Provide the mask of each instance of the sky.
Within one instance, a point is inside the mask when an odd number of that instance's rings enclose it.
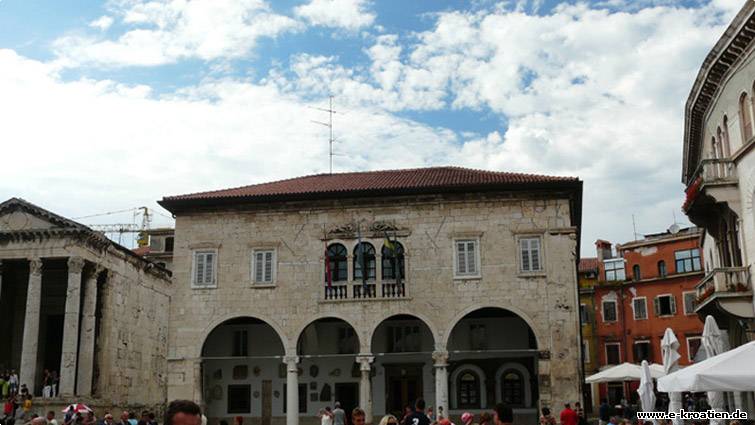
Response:
[[[154,210],[153,226],[171,225],[170,214],[155,203],[164,196],[238,186],[328,171],[328,129],[312,121],[326,121],[329,95],[334,97],[334,172],[451,165],[490,170],[576,176],[584,181],[582,256],[593,256],[596,238],[626,243],[638,234],[662,232],[675,222],[683,224],[681,170],[684,103],[704,57],[743,4],[744,0],[611,0],[557,2],[549,0],[492,1],[308,0],[112,0],[106,1],[0,0],[0,199],[19,197],[85,224],[134,222],[135,207],[146,206]]]

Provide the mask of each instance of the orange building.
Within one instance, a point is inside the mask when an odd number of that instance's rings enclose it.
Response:
[[[705,272],[700,244],[701,232],[698,228],[679,229],[673,225],[668,232],[646,235],[643,239],[617,245],[615,256],[610,242],[600,240],[596,242],[599,272],[599,282],[595,287],[594,302],[595,326],[594,335],[600,369],[625,362],[639,363],[643,360],[653,363],[663,363],[660,344],[666,328],[673,329],[680,343],[681,365],[687,365],[693,362],[700,345],[703,323],[695,313],[696,294],[695,287]],[[631,399],[636,397],[636,382],[626,389],[622,383],[600,385],[600,398],[607,398],[614,404],[624,398]]]

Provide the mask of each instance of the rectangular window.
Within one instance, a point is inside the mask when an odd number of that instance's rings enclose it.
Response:
[[[541,239],[538,237],[528,237],[519,239],[520,259],[521,259],[520,270],[523,272],[534,272],[542,270],[541,251]]]
[[[667,294],[655,297],[654,302],[655,306],[655,315],[659,317],[666,316],[672,316],[676,314],[676,309],[675,298],[671,295]]]
[[[607,364],[613,365],[620,364],[621,360],[620,355],[620,343],[615,342],[613,343],[605,343],[606,359]]]
[[[675,253],[676,273],[683,273],[697,271],[701,270],[701,266],[700,253],[699,249],[692,249],[688,250],[676,251]]]
[[[252,259],[253,283],[258,284],[271,284],[274,282],[275,264],[275,251],[270,249],[266,250],[253,250]]]
[[[686,336],[687,346],[688,360],[693,363],[698,351],[701,347],[701,343],[702,339],[700,336]]]
[[[607,300],[602,301],[603,319],[604,322],[615,322],[617,319],[617,308],[616,301]]]
[[[626,279],[625,270],[625,264],[623,259],[613,259],[611,260],[606,260],[604,261],[606,281],[623,281]]]
[[[696,291],[689,291],[687,292],[683,292],[684,302],[684,315],[691,315],[695,314],[696,302]]]
[[[583,340],[582,343],[582,353],[583,363],[585,364],[589,364],[591,360],[590,357],[589,349],[589,345],[587,340]]]
[[[652,362],[652,347],[650,341],[645,340],[643,341],[635,341],[634,346],[634,357],[635,363],[639,363],[643,360],[647,360],[648,362]]]
[[[194,286],[201,287],[210,287],[215,285],[216,255],[216,251],[196,251],[194,254],[194,266],[192,282]]]
[[[233,336],[233,345],[232,356],[237,357],[243,357],[248,356],[248,334],[247,330],[235,330]]]
[[[456,267],[456,276],[460,277],[473,276],[479,276],[478,245],[478,240],[474,239],[466,239],[464,240],[455,240],[455,251],[456,259],[455,263]]]
[[[587,309],[585,304],[580,304],[580,321],[582,325],[588,324],[588,314]]]
[[[251,385],[229,385],[227,392],[228,397],[227,401],[228,401],[227,409],[229,414],[247,413],[251,413]]]
[[[307,413],[307,384],[299,384],[298,389],[299,397],[299,413]],[[283,413],[287,413],[287,384],[283,384],[283,396],[282,394],[283,402]]]
[[[647,319],[647,312],[646,297],[638,297],[633,299],[632,303],[633,301],[634,320],[642,320]]]
[[[419,352],[421,344],[421,336],[419,326],[415,325],[406,325],[402,326],[388,326],[388,348],[390,352]]]
[[[469,324],[470,345],[472,350],[487,350],[487,333],[485,324]]]

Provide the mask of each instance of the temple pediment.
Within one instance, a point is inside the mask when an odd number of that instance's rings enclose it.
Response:
[[[9,232],[51,230],[58,230],[69,229],[82,230],[89,229],[80,224],[60,216],[19,198],[12,198],[0,204],[0,232]]]

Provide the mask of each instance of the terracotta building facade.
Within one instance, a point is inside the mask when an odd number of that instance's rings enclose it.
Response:
[[[666,328],[672,328],[680,342],[680,366],[688,365],[693,362],[700,346],[703,324],[696,312],[697,295],[696,286],[704,274],[704,262],[700,246],[702,231],[696,228],[680,229],[673,225],[668,232],[647,235],[642,239],[617,245],[614,256],[612,243],[601,240],[596,242],[599,282],[594,289],[594,311],[596,357],[600,368],[625,362],[636,363],[646,360],[651,363],[662,363],[660,343]],[[607,398],[614,404],[623,398],[630,400],[636,395],[636,382],[631,388],[617,382],[616,384],[601,384],[599,390],[600,398]]]

